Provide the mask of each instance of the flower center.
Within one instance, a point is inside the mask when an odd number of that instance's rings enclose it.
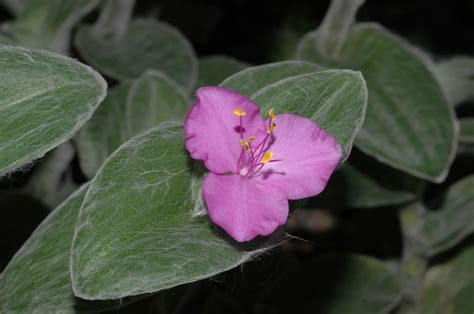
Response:
[[[275,120],[276,122],[276,116],[273,108],[268,111],[270,117],[266,135],[259,144],[252,148],[252,143],[256,138],[256,136],[251,136],[246,139],[244,137],[243,130],[243,118],[246,114],[245,110],[239,109],[234,110],[233,114],[239,117],[240,127],[239,125],[240,139],[240,146],[242,147],[237,166],[238,171],[241,176],[247,177],[251,177],[259,173],[266,164],[273,162],[280,161],[273,159],[273,152],[268,150],[269,147],[265,147],[269,138],[275,129],[276,127]]]

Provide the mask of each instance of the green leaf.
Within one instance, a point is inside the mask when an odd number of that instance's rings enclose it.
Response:
[[[0,46],[0,83],[1,87],[0,92],[0,176],[44,155],[48,151],[69,139],[91,116],[106,94],[106,83],[99,74],[88,67],[69,58],[45,51],[31,50],[6,46]]]
[[[248,64],[226,56],[217,55],[213,56],[210,56],[199,59],[199,72],[196,87],[197,88],[204,86],[212,86],[219,85],[223,80],[232,75],[248,67]]]
[[[401,170],[422,178],[437,182],[444,181],[455,154],[457,137],[456,122],[453,110],[447,101],[439,85],[423,61],[409,50],[404,42],[379,26],[367,24],[361,24],[354,28],[347,40],[342,53],[343,62],[353,68],[361,70],[367,82],[369,93],[368,107],[365,123],[356,141],[357,147],[381,161]]]
[[[80,166],[83,172],[87,178],[92,178],[108,156],[125,141],[129,138],[127,130],[125,114],[126,110],[126,101],[131,83],[124,83],[111,88],[108,92],[107,96],[92,117],[79,131],[75,139],[77,144]]]
[[[197,61],[192,47],[186,38],[177,30],[167,24],[148,19],[137,19],[131,21],[128,30],[120,40],[113,40],[109,38],[101,38],[95,35],[94,26],[85,26],[80,28],[77,33],[74,42],[81,56],[89,63],[100,71],[114,79],[121,80],[133,79],[142,75],[146,70],[150,69],[162,71],[185,89],[189,90],[194,86],[197,73]]]
[[[115,301],[88,303],[75,298],[72,292],[70,280],[69,267],[70,247],[74,231],[74,227],[78,213],[87,189],[87,184],[71,196],[44,220],[13,258],[4,271],[0,279],[0,312],[5,313],[30,313],[34,312],[43,313],[50,313],[57,312],[72,313],[76,310],[96,310],[118,306],[121,302]]]
[[[352,158],[336,171],[325,189],[314,201],[319,207],[338,208],[338,209],[376,207],[394,205],[404,203],[414,199],[415,194],[407,189],[403,184],[404,178],[402,174],[393,169],[387,167],[372,160],[370,165],[361,165],[354,162]],[[385,175],[380,176],[381,172]]]
[[[460,125],[460,132],[459,141],[460,143],[469,144],[474,144],[474,118],[465,118],[460,120],[459,119]]]
[[[199,211],[198,193],[194,193],[196,184],[200,191],[200,179],[192,168],[192,163],[184,146],[184,133],[182,127],[174,123],[164,123],[129,140],[110,156],[93,180],[80,213],[74,237],[71,266],[73,287],[75,295],[85,299],[112,299],[153,292],[209,277],[234,267],[244,262],[257,252],[242,252],[221,235],[207,217],[193,216],[193,212]]]
[[[70,42],[70,36],[73,28],[80,20],[97,6],[100,0],[29,0],[26,4],[18,18],[15,22],[5,24],[3,28],[9,35],[13,37],[18,45],[36,48],[41,48],[65,54],[68,50]]]
[[[448,99],[455,105],[461,104],[466,101],[474,99],[474,58],[470,57],[458,56],[460,57],[454,57],[450,59],[442,61],[435,65],[434,71],[439,80]]]
[[[347,38],[337,62],[339,66],[360,70],[366,80],[369,93],[367,113],[364,125],[356,140],[356,146],[366,153],[391,166],[424,179],[440,182],[445,179],[455,154],[457,138],[457,125],[453,110],[447,101],[438,83],[423,61],[399,38],[377,25],[371,24],[360,24],[355,26]],[[333,65],[318,54],[311,42],[317,39],[317,32],[312,32],[303,38],[298,50],[298,57]]]
[[[397,273],[390,271],[382,261],[367,256],[357,255],[328,255],[311,260],[299,265],[286,273],[269,288],[262,301],[268,305],[269,309],[273,308],[275,313],[338,313],[387,313],[398,303],[400,296],[400,283]]]
[[[126,104],[126,109],[127,125],[130,137],[155,126],[160,122],[169,121],[183,121],[189,109],[191,103],[187,96],[180,88],[180,87],[165,75],[160,72],[151,70],[147,72],[133,83],[128,96]]]
[[[286,61],[252,67],[241,71],[231,76],[219,85],[238,91],[241,95],[251,96],[260,89],[284,79],[303,74],[321,71],[323,68],[313,63],[302,61]]]
[[[87,178],[92,178],[108,156],[124,142],[140,132],[155,126],[160,122],[169,121],[183,121],[191,102],[178,86],[161,72],[150,70],[135,81],[124,83],[113,88],[109,92],[103,103],[91,119],[79,132],[76,138],[81,168]]]
[[[326,70],[292,77],[285,79],[261,89],[251,96],[261,107],[263,113],[267,112],[271,108],[275,108],[277,113],[291,113],[307,117],[316,122],[324,129],[336,138],[337,142],[341,145],[344,159],[348,157],[355,137],[362,125],[364,119],[367,97],[365,82],[360,73],[346,70]]]
[[[474,273],[471,268],[474,264],[474,246],[470,241],[471,245],[466,247],[461,251],[456,253],[452,258],[430,268],[428,270],[422,292],[420,303],[421,313],[431,314],[458,313],[472,313],[474,306]]]
[[[474,175],[470,175],[451,186],[439,207],[426,213],[424,224],[420,231],[420,235],[426,246],[428,255],[435,255],[452,247],[457,244],[468,235],[474,232]]]

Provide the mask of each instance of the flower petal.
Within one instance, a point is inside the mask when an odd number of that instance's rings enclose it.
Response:
[[[243,110],[246,114],[242,117],[244,138],[246,139],[251,136],[261,132],[264,127],[259,108],[254,102],[232,90],[221,87],[204,87],[197,90],[197,99],[191,111],[186,119],[184,128],[186,136],[186,146],[192,157],[195,159],[203,160],[206,166],[210,171],[221,174],[229,172],[238,173],[237,164],[241,153],[240,138],[240,118],[233,113],[237,108]]]
[[[282,189],[288,199],[298,199],[313,196],[319,194],[325,187],[332,173],[340,163],[342,155],[340,146],[332,136],[310,119],[290,114],[277,115],[276,124],[276,128],[273,134],[272,142],[269,146],[269,150],[273,152],[273,159],[281,161],[272,162],[264,166],[261,172],[256,175],[254,179],[264,182],[276,185]]]
[[[265,236],[274,232],[278,226],[286,222],[288,215],[288,202],[279,188],[272,185],[256,181],[250,178],[246,178],[239,175],[217,175],[213,173],[209,173],[206,177],[203,184],[203,195],[206,201],[209,215],[212,221],[221,227],[236,240],[240,242],[252,240],[259,235]]]

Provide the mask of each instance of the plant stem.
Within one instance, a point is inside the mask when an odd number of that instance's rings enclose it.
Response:
[[[403,254],[401,264],[402,294],[402,304],[398,309],[398,313],[419,313],[418,302],[426,271],[428,262],[428,256],[424,254],[423,245],[419,235],[419,230],[423,225],[425,212],[426,210],[423,204],[416,202],[408,205],[400,210],[399,214],[402,227],[403,241]]]
[[[95,33],[100,37],[115,40],[121,39],[127,31],[129,22],[131,18],[135,2],[135,0],[107,0],[103,6],[98,20],[94,26]]]
[[[40,200],[52,209],[68,196],[69,192],[73,192],[73,186],[68,186],[72,184],[63,184],[62,178],[74,157],[75,152],[74,148],[70,142],[65,142],[49,153],[47,155],[42,161],[40,165],[30,179],[28,183],[25,187],[25,191]]]
[[[329,8],[322,22],[317,31],[318,34],[316,38],[316,49],[324,56],[331,59],[337,59],[340,53],[346,38],[355,20],[355,16],[359,7],[363,4],[365,0],[332,0]]]

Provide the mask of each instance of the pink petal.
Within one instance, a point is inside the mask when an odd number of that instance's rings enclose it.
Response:
[[[245,139],[260,132],[264,127],[259,108],[254,102],[232,90],[221,87],[204,87],[197,90],[197,99],[186,119],[184,128],[186,136],[186,146],[192,157],[195,159],[203,160],[207,168],[213,172],[223,174],[229,172],[237,173],[237,164],[241,152],[240,139],[240,126],[239,117],[233,114],[234,109],[241,109],[245,111],[246,115],[242,117],[243,122],[244,136]]]
[[[311,120],[306,118],[290,114],[277,115],[276,122],[276,128],[273,134],[274,140],[268,149],[273,152],[273,159],[280,161],[270,163],[264,166],[261,172],[256,175],[255,179],[265,183],[271,183],[281,188],[288,199],[298,199],[316,195],[323,191],[331,175],[339,164],[342,158],[341,147],[332,136]]]
[[[238,175],[217,175],[213,173],[209,173],[206,177],[203,184],[203,194],[207,204],[209,215],[212,221],[221,227],[236,240],[240,242],[252,240],[259,235],[265,236],[274,232],[278,226],[286,222],[288,214],[288,202],[281,190],[277,187]]]

